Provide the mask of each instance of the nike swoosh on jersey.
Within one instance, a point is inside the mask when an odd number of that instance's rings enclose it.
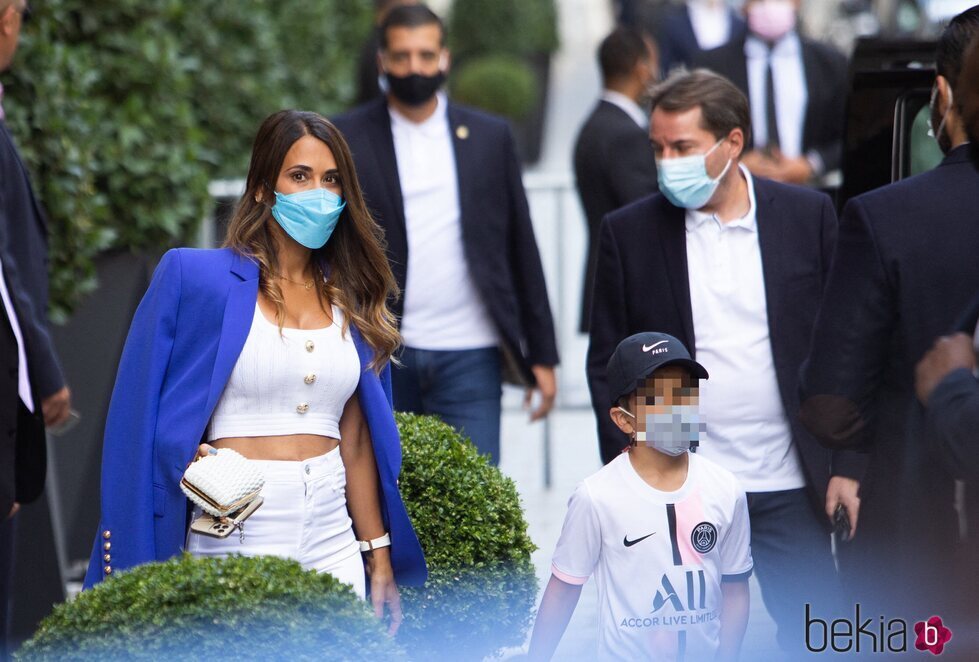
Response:
[[[655,534],[654,532],[647,535],[630,541],[627,536],[624,536],[623,543],[625,547],[630,547],[638,543]]]
[[[663,344],[669,341],[665,340],[664,341],[660,341],[651,345],[648,346],[644,344],[642,348],[643,353],[644,352],[648,352],[659,345]]]

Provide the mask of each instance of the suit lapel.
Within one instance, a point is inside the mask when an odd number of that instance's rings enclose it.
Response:
[[[257,263],[234,252],[232,259],[231,272],[236,278],[230,287],[223,318],[221,333],[209,387],[206,411],[209,419],[228,380],[249,333],[257,299],[259,275]]]
[[[777,307],[782,298],[783,275],[786,271],[784,262],[788,253],[782,245],[778,225],[779,211],[776,198],[767,181],[753,178],[756,200],[756,219],[760,253],[762,262],[767,313],[770,336],[773,340],[777,337],[778,312]]]
[[[690,295],[686,245],[685,211],[666,202],[664,198],[660,198],[661,204],[665,207],[664,222],[658,224],[660,244],[672,293],[685,335],[685,343],[691,351],[691,355],[695,355],[695,342]]]
[[[465,240],[467,219],[472,219],[474,215],[469,208],[471,198],[468,194],[472,183],[478,175],[476,169],[479,165],[474,157],[474,138],[471,134],[472,128],[464,123],[460,117],[458,110],[450,103],[447,109],[450,135],[452,142],[457,175],[457,182],[460,213],[460,221],[463,233],[463,239]]]
[[[821,95],[821,88],[819,82],[814,79],[819,70],[814,57],[814,51],[805,40],[800,37],[800,45],[803,70],[806,79],[807,99],[803,124],[802,148],[804,152],[811,148],[813,137],[815,117],[808,111],[812,108],[821,108],[822,104],[818,104],[818,99]]]
[[[390,202],[389,208],[395,215],[394,221],[404,230],[405,222],[402,192],[400,186],[400,181],[391,125],[387,104],[383,100],[376,104],[370,115],[370,121],[375,124],[374,130],[379,140],[371,141],[374,153],[376,166],[381,174],[386,190],[386,197]]]

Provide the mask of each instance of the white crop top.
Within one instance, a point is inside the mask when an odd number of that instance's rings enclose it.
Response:
[[[342,335],[342,314],[336,306],[331,307],[334,323],[328,327],[310,330],[283,328],[281,335],[277,325],[267,320],[256,303],[255,312],[249,334],[212,416],[208,429],[208,441],[231,437],[273,436],[295,434],[314,434],[340,439],[339,424],[345,404],[358,385],[361,371],[359,356],[349,333]]]

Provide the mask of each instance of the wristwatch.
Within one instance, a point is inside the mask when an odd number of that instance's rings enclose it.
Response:
[[[377,538],[370,540],[363,540],[359,541],[360,549],[361,552],[369,552],[382,547],[386,547],[391,545],[391,540],[389,532]]]

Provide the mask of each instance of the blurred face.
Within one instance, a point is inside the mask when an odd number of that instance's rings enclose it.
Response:
[[[638,387],[637,391],[630,401],[635,418],[635,431],[644,433],[648,414],[669,413],[674,406],[698,406],[699,390],[698,381],[682,366],[667,366],[655,371],[652,377],[648,378]]]
[[[440,70],[448,72],[448,50],[441,46],[442,35],[440,27],[436,24],[414,27],[392,27],[387,30],[387,48],[382,50],[380,60],[383,71],[399,77],[415,74],[423,76],[435,76]]]
[[[283,194],[297,193],[319,188],[324,188],[342,197],[342,187],[336,161],[332,152],[326,144],[314,136],[306,135],[295,142],[286,154],[275,185],[275,190]]]
[[[672,112],[657,107],[651,115],[649,136],[656,160],[664,160],[708,153],[719,141],[714,134],[702,127],[702,113],[700,105],[687,110]],[[706,158],[706,173],[712,178],[718,177],[724,169],[730,159],[737,158],[740,152],[741,130],[735,129]]]
[[[4,71],[10,66],[19,41],[23,15],[27,8],[26,0],[12,0],[0,10],[0,71]]]

